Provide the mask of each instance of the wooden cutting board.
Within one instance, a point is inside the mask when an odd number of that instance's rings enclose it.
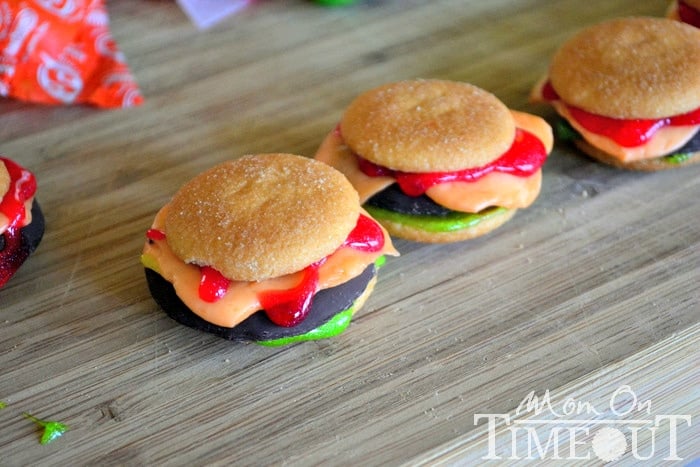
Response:
[[[675,452],[679,464],[700,456],[699,364],[700,167],[651,174],[627,172],[596,164],[566,144],[558,144],[544,167],[543,191],[535,204],[490,235],[464,243],[432,246],[396,240],[401,257],[387,261],[373,295],[342,337],[276,349],[232,343],[177,325],[161,312],[148,293],[139,256],[152,217],[183,183],[211,165],[248,153],[289,152],[312,156],[324,135],[334,127],[346,105],[361,91],[392,80],[421,77],[467,81],[493,92],[510,107],[552,118],[550,109],[529,104],[526,96],[560,42],[585,25],[624,15],[664,15],[667,1],[368,0],[346,8],[325,8],[306,1],[261,1],[208,31],[197,31],[173,2],[141,0],[108,1],[112,31],[147,99],[139,108],[109,111],[83,107],[48,107],[7,100],[0,102],[0,151],[35,171],[48,228],[40,248],[0,293],[0,402],[0,465],[76,465],[333,464],[362,465],[505,462],[554,456],[553,431],[558,432],[561,458],[592,465],[620,453],[629,464],[656,447],[649,462],[658,463]],[[70,431],[49,445],[39,445],[39,432],[21,412],[68,424]],[[631,449],[633,420],[651,420],[640,433],[636,452]],[[678,415],[674,439],[669,421],[658,415]],[[553,411],[541,404],[547,394]],[[648,429],[657,421],[655,440]]]

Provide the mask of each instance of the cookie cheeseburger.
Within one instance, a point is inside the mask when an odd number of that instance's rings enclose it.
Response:
[[[45,225],[44,218],[39,205],[34,198],[37,185],[33,174],[8,158],[0,157],[0,287],[4,286],[39,244],[43,236]]]
[[[542,118],[510,110],[493,95],[470,84],[441,80],[410,80],[386,84],[361,94],[346,109],[337,128],[328,135],[317,152],[316,158],[337,168],[347,176],[358,191],[364,207],[395,236],[421,242],[450,242],[468,239],[487,233],[509,220],[517,209],[529,206],[537,197],[541,184],[541,168],[552,145],[551,128]]]
[[[639,170],[655,170],[673,168],[700,161],[700,29],[670,19],[637,17],[611,20],[584,29],[561,46],[552,59],[548,75],[532,91],[532,100],[549,102],[565,122],[558,134],[571,138],[579,148],[594,158],[617,167]]]
[[[289,154],[261,154],[226,162],[209,169],[183,186],[157,215],[149,232],[142,256],[149,288],[155,300],[168,315],[181,323],[231,340],[252,341],[266,345],[282,345],[300,341],[330,337],[343,331],[370,293],[376,281],[377,269],[386,254],[397,255],[387,233],[360,208],[356,191],[341,173],[321,162]]]

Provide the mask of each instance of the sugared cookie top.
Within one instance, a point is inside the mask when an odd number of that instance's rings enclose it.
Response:
[[[515,124],[508,108],[495,96],[475,86],[465,83],[440,80],[412,80],[387,84],[361,94],[349,105],[341,119],[340,128],[346,144],[358,155],[374,163],[396,170],[411,172],[455,171],[484,165],[501,156],[512,144],[515,133]]]
[[[285,154],[264,154],[244,157],[217,165],[185,184],[174,196],[167,211],[165,226],[168,243],[177,256],[187,263],[213,267],[229,279],[247,281],[258,281],[298,271],[330,254],[339,247],[356,224],[360,209],[358,195],[352,186],[342,174],[324,163],[300,156]]]
[[[684,113],[700,108],[700,30],[679,22],[667,19],[638,17],[611,20],[586,28],[562,45],[553,58],[550,68],[550,80],[555,90],[565,102],[591,112],[614,118],[660,118]]]
[[[6,167],[4,163],[0,160],[0,200],[3,197],[9,188],[11,179]]]

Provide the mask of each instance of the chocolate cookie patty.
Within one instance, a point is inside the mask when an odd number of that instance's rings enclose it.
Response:
[[[314,295],[311,308],[305,320],[293,327],[284,327],[276,325],[269,320],[265,313],[261,311],[253,314],[233,328],[222,327],[208,322],[193,313],[179,298],[176,294],[173,286],[154,271],[146,268],[145,272],[148,285],[153,298],[169,316],[180,323],[218,336],[232,341],[267,341],[306,334],[329,321],[337,314],[350,308],[358,297],[360,297],[376,274],[376,265],[370,265],[358,276],[347,282],[332,288],[322,290]]]

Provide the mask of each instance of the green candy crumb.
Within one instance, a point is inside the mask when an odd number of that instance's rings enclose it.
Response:
[[[2,401],[0,401],[0,409],[3,409],[7,407],[7,403],[6,403]]]
[[[49,443],[61,436],[68,430],[68,427],[64,424],[54,421],[45,421],[37,418],[30,414],[25,412],[23,415],[30,420],[37,424],[43,431],[40,440],[40,444],[44,445]]]
[[[496,207],[488,208],[478,213],[469,213],[453,211],[445,216],[414,215],[399,213],[381,208],[365,205],[364,208],[369,212],[371,216],[378,220],[385,220],[397,223],[429,232],[451,232],[473,227],[482,221],[489,218],[506,213],[508,210],[502,207]]]

